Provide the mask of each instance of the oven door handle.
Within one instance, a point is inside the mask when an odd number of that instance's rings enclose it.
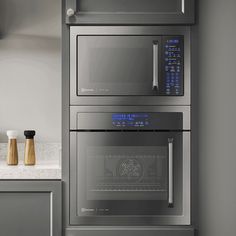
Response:
[[[173,172],[174,172],[173,163],[174,160],[173,159],[174,155],[173,152],[173,143],[174,139],[172,138],[168,138],[168,172],[169,176],[168,178],[169,182],[168,187],[168,207],[173,207],[174,201],[174,182],[173,184],[174,179]]]
[[[157,90],[159,87],[159,80],[158,82],[159,78],[158,79],[159,71],[159,67],[158,62],[159,48],[157,40],[156,42],[153,42],[153,79],[152,88],[153,90]]]

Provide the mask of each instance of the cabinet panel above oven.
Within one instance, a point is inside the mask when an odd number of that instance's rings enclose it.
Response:
[[[158,24],[193,24],[195,20],[194,7],[194,0],[124,0],[99,0],[101,1],[93,0],[66,0],[66,23],[69,24],[125,24],[147,24],[151,25]]]

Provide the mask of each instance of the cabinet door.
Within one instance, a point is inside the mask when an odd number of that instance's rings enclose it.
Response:
[[[194,0],[98,0],[66,0],[66,13],[68,13],[66,18],[66,22],[70,24],[131,24],[194,24]],[[72,10],[70,9],[74,10],[75,15]]]
[[[61,181],[2,181],[0,183],[0,235],[13,236],[61,236]]]

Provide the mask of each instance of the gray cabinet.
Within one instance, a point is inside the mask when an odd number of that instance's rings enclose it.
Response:
[[[74,228],[66,229],[65,234],[65,236],[146,236],[144,235],[151,236],[194,236],[194,230],[192,227],[186,226],[180,227],[176,226],[160,227],[151,227],[153,228],[143,226],[137,227],[135,228],[122,226],[124,227],[86,227]]]
[[[61,181],[0,181],[0,235],[11,236],[61,236]]]
[[[3,12],[4,1],[2,1],[4,0],[0,1],[0,40],[3,36],[4,26],[4,10]]]
[[[151,25],[160,24],[193,24],[195,19],[194,12],[195,0],[98,0],[66,0],[66,23],[69,24],[126,24],[143,24],[143,25],[147,24]]]

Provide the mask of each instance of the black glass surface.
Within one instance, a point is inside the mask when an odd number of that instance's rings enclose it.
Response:
[[[182,132],[124,132],[77,132],[77,156],[76,154],[77,182],[76,190],[77,196],[77,216],[83,216],[125,215],[174,215],[181,214],[182,208]],[[174,204],[171,209],[168,205],[168,138],[174,138]]]
[[[118,96],[126,95],[127,96],[134,96],[138,95],[147,96],[153,96],[157,95],[164,96],[183,96],[183,64],[184,60],[183,45],[183,36],[161,36],[123,35],[77,35],[77,96],[93,95],[97,96],[101,95]],[[157,85],[153,88],[154,72],[154,68],[157,72]],[[159,49],[154,50],[156,44]],[[157,54],[155,58],[155,53]]]

